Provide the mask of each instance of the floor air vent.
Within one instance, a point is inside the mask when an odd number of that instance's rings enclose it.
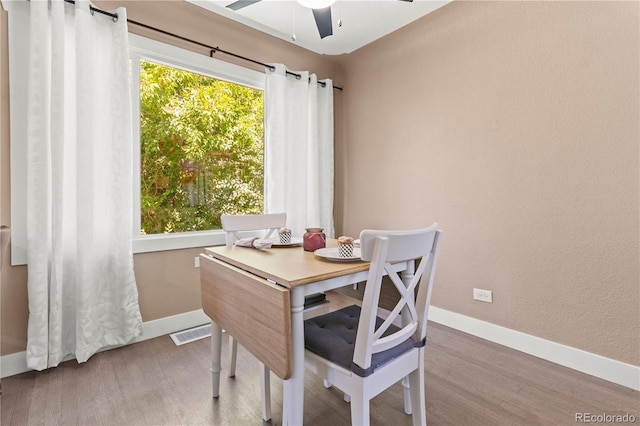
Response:
[[[211,327],[210,323],[205,325],[199,326],[194,328],[174,333],[170,335],[175,344],[178,346],[211,336]]]

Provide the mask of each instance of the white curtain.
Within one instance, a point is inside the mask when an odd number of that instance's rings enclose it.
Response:
[[[74,357],[81,363],[102,348],[128,343],[142,332],[131,249],[132,209],[132,143],[126,10],[117,9],[117,23],[110,17],[91,12],[87,0],[76,0],[75,7],[60,0],[30,2],[30,33],[27,142],[28,146],[27,185],[28,283],[29,309],[27,363],[30,368],[40,370],[57,365],[64,359]]]
[[[323,80],[324,86],[318,83],[316,75],[305,72],[295,72],[300,78],[286,74],[284,65],[277,64],[274,71],[267,72],[265,95],[265,119],[266,123],[265,142],[265,212],[286,212],[288,226],[294,235],[302,235],[308,227],[323,227],[327,237],[334,237],[333,200],[334,196],[333,99],[332,80]]]

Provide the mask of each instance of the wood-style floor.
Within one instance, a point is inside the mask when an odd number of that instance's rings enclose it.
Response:
[[[86,363],[79,365],[72,360],[46,372],[30,372],[2,379],[1,425],[256,425],[261,423],[258,371],[256,359],[239,347],[237,377],[232,379],[223,375],[219,399],[211,398],[209,365],[210,359],[209,338],[177,347],[168,335],[121,348],[96,354]],[[633,415],[640,424],[640,393],[430,322],[426,355],[426,378],[427,418],[430,425],[576,425],[576,413]],[[320,379],[307,372],[305,387],[305,425],[350,425],[349,407],[337,389],[325,389]],[[411,417],[404,414],[401,387],[397,384],[371,401],[371,425],[412,425]],[[281,424],[282,382],[272,375],[273,424]],[[223,368],[226,368],[226,337],[223,337]]]

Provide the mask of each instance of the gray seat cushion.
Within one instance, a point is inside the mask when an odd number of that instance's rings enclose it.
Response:
[[[365,377],[373,373],[378,367],[410,350],[416,346],[412,340],[408,339],[401,344],[393,348],[373,355],[371,367],[367,369],[362,368],[353,362],[353,357],[358,324],[361,310],[360,306],[352,305],[339,310],[306,320],[304,324],[305,348],[310,351],[360,376]],[[392,324],[384,335],[388,335],[400,329]],[[384,320],[377,316],[376,329],[380,326]]]

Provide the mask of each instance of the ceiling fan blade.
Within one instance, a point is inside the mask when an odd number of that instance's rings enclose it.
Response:
[[[331,11],[331,7],[327,7],[320,9],[312,9],[312,10],[316,23],[321,39],[333,34],[332,27]]]
[[[402,1],[409,2],[413,2],[413,0],[399,0]]]
[[[226,6],[228,8],[235,11],[251,5],[260,1],[262,0],[238,0]]]

